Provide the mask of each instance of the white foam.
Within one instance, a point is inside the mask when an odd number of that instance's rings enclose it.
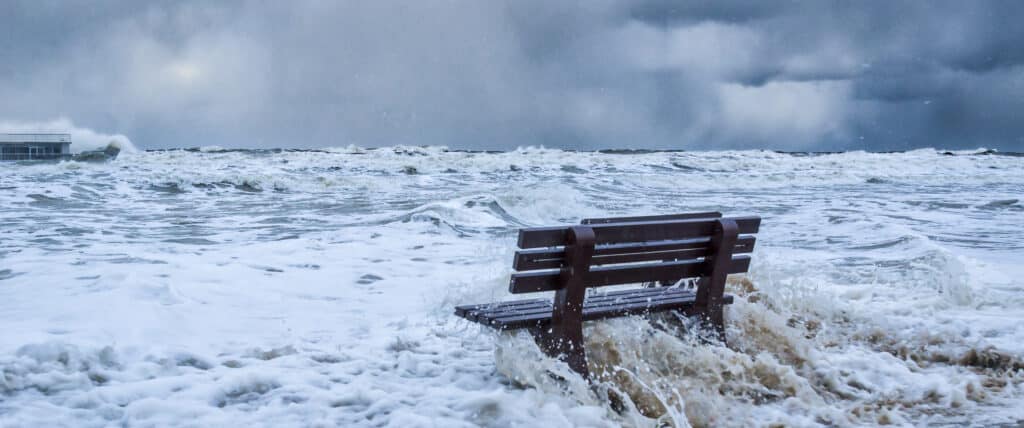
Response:
[[[18,165],[0,170],[0,319],[5,329],[0,338],[0,425],[172,425],[185,420],[204,425],[547,425],[610,426],[783,424],[791,426],[955,423],[1018,423],[1020,415],[1024,332],[1021,203],[992,203],[1022,198],[1024,162],[1011,156],[944,155],[932,149],[898,154],[849,153],[803,157],[764,151],[603,154],[532,148],[494,154],[457,152],[436,147],[344,148],[312,152],[167,151],[138,153],[111,163]],[[593,388],[557,361],[544,357],[526,334],[500,337],[451,316],[453,305],[517,298],[506,293],[516,229],[594,217],[700,210],[764,216],[748,284],[730,286],[741,297],[727,312],[729,347],[709,346],[654,328],[639,318],[588,325],[592,367],[609,372],[608,382]]]

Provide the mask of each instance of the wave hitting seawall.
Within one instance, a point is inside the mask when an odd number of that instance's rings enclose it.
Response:
[[[349,148],[320,151],[168,151],[128,154],[107,164],[10,164],[0,170],[0,426],[200,425],[353,426],[657,426],[942,424],[1013,425],[1024,419],[1024,158],[967,152],[792,154],[765,152],[649,152],[580,153],[541,149],[496,153],[453,152],[438,148],[396,147],[371,150]],[[592,388],[559,363],[543,357],[527,335],[488,332],[451,316],[453,305],[509,298],[506,289],[516,228],[576,222],[582,217],[704,211],[764,217],[750,274],[729,283],[737,302],[726,310],[729,347],[701,345],[673,318],[657,329],[638,317],[589,324],[587,330],[591,364],[602,383]]]

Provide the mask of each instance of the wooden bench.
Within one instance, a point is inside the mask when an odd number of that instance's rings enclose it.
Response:
[[[582,321],[664,311],[678,311],[688,316],[696,315],[709,324],[719,340],[724,340],[723,305],[732,303],[732,296],[723,293],[727,274],[742,273],[748,271],[750,256],[735,254],[751,253],[761,219],[755,216],[724,218],[716,212],[655,216],[585,219],[578,225],[520,229],[518,237],[519,250],[515,254],[509,290],[513,294],[555,291],[554,298],[495,302],[486,304],[457,306],[455,315],[499,330],[528,328],[547,355],[561,359],[586,379],[588,371],[582,336]],[[696,291],[683,287],[640,287],[587,296],[587,288],[639,283],[674,284],[685,278],[698,278]]]

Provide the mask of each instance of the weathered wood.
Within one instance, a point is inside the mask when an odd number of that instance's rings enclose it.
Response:
[[[539,299],[529,299],[495,302],[486,304],[464,305],[456,307],[456,314],[463,317],[470,318],[482,314],[492,317],[500,317],[502,313],[519,313],[533,311],[537,308],[543,307],[543,312],[551,312],[552,302],[550,298],[541,298]],[[696,293],[692,290],[675,287],[648,287],[632,289],[619,290],[589,295],[585,300],[585,306],[603,305],[620,303],[633,298],[643,298],[656,297],[662,293],[677,292],[683,292]]]
[[[591,225],[595,235],[595,244],[599,245],[619,243],[685,239],[710,236],[714,231],[717,224],[715,219],[686,219],[680,220],[601,224]],[[532,228],[519,230],[518,245],[521,249],[544,247],[554,247],[563,245],[566,241],[569,226]],[[735,217],[735,221],[741,234],[752,234],[757,232],[760,224],[760,217]]]
[[[582,321],[588,321],[622,316],[644,314],[673,310],[683,310],[692,306],[695,296],[691,295],[684,296],[668,296],[664,298],[632,301],[619,305],[612,305],[592,308],[585,305]],[[549,314],[539,314],[531,313],[517,316],[512,316],[491,320],[492,327],[500,329],[510,329],[534,326],[545,327],[550,318]]]
[[[733,219],[719,219],[711,244],[713,255],[710,261],[706,266],[707,271],[698,284],[697,298],[694,306],[701,314],[704,319],[712,325],[719,340],[725,342],[725,336],[723,314],[723,298],[726,279],[731,270],[732,251],[740,229]]]
[[[711,237],[682,240],[615,244],[597,246],[591,264],[596,265],[637,262],[656,260],[676,260],[700,258],[709,255]],[[564,263],[564,249],[539,248],[535,249],[520,250],[514,254],[513,269],[521,272],[532,270],[561,268]],[[754,236],[743,236],[738,238],[732,253],[739,254],[752,252],[756,240]]]
[[[591,268],[585,282],[587,287],[599,287],[615,285],[656,281],[672,281],[680,279],[701,276],[705,271],[705,261],[699,260],[689,260],[613,266],[600,266]],[[559,281],[559,271],[550,270],[546,271],[532,271],[512,274],[509,289],[510,293],[515,294],[557,290],[563,286]],[[745,273],[749,266],[750,258],[746,255],[733,257],[727,268],[728,273]]]
[[[650,287],[622,291],[616,294],[589,297],[585,300],[584,309],[590,311],[605,309],[636,303],[652,303],[660,299],[685,297],[689,296],[691,300],[695,300],[695,291],[689,289],[674,287]],[[470,310],[466,317],[472,317],[474,321],[482,322],[486,320],[499,320],[524,316],[548,316],[552,310],[552,304],[550,300],[540,301],[514,301],[501,305]]]
[[[569,230],[566,246],[566,265],[558,275],[561,286],[555,294],[551,316],[551,327],[548,335],[537,338],[547,347],[550,354],[562,356],[571,369],[579,373],[586,378],[589,374],[583,345],[582,324],[582,312],[587,289],[586,281],[595,245],[595,234],[589,226],[573,226]]]
[[[584,304],[582,320],[587,321],[598,320],[613,317],[644,314],[668,311],[681,311],[687,315],[694,314],[693,304],[696,298],[695,292],[689,291],[682,291],[669,287],[653,287],[643,290],[676,290],[676,291],[641,297],[621,299],[621,303],[609,303],[597,304],[587,300]],[[537,327],[547,330],[550,324],[551,314],[551,301],[546,301],[543,306],[532,307],[516,312],[492,312],[484,311],[473,313],[474,317],[473,321],[496,329],[503,330]],[[724,295],[724,302],[728,304],[733,302],[734,297],[730,295]],[[493,311],[503,311],[503,307],[493,307]]]
[[[585,219],[581,220],[581,224],[587,225],[598,224],[636,222],[674,220],[708,218],[719,218],[723,215],[719,212],[698,212],[696,213],[689,213],[662,215],[640,216],[629,217],[595,218]]]
[[[491,318],[498,318],[536,313],[549,315],[552,310],[552,301],[548,299],[529,299],[525,300],[502,302],[490,305],[482,305],[467,308],[465,316],[472,317],[485,316]],[[588,296],[585,300],[585,307],[590,308],[628,303],[629,301],[656,298],[668,293],[684,293],[695,294],[694,291],[680,288],[664,287],[652,287],[639,289],[619,290],[614,292]]]

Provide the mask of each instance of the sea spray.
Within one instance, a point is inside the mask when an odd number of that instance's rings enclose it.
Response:
[[[590,386],[563,363],[542,354],[526,332],[501,335],[497,342],[496,361],[499,372],[521,386],[568,395],[588,404],[603,400],[610,417],[632,426],[704,426],[743,425],[753,420],[766,424],[797,425],[812,424],[843,425],[903,423],[982,403],[996,395],[1005,397],[1007,384],[1021,388],[1020,361],[991,348],[980,350],[967,347],[962,357],[936,355],[914,358],[893,349],[880,338],[859,338],[901,358],[884,378],[870,373],[871,361],[887,360],[862,347],[857,335],[840,340],[815,333],[821,329],[844,328],[810,313],[794,313],[786,302],[772,301],[745,278],[731,278],[728,291],[737,294],[737,301],[726,310],[728,346],[706,342],[693,332],[698,325],[689,320],[673,320],[674,315],[657,315],[588,322],[585,327],[586,350],[593,382]],[[937,363],[969,366],[970,370],[956,369],[962,377],[945,382],[929,380],[927,365]],[[919,337],[920,344],[949,345],[949,339]],[[837,358],[835,348],[846,348],[851,355]],[[900,349],[905,353],[910,342],[903,338]],[[854,363],[855,371],[844,369]]]

